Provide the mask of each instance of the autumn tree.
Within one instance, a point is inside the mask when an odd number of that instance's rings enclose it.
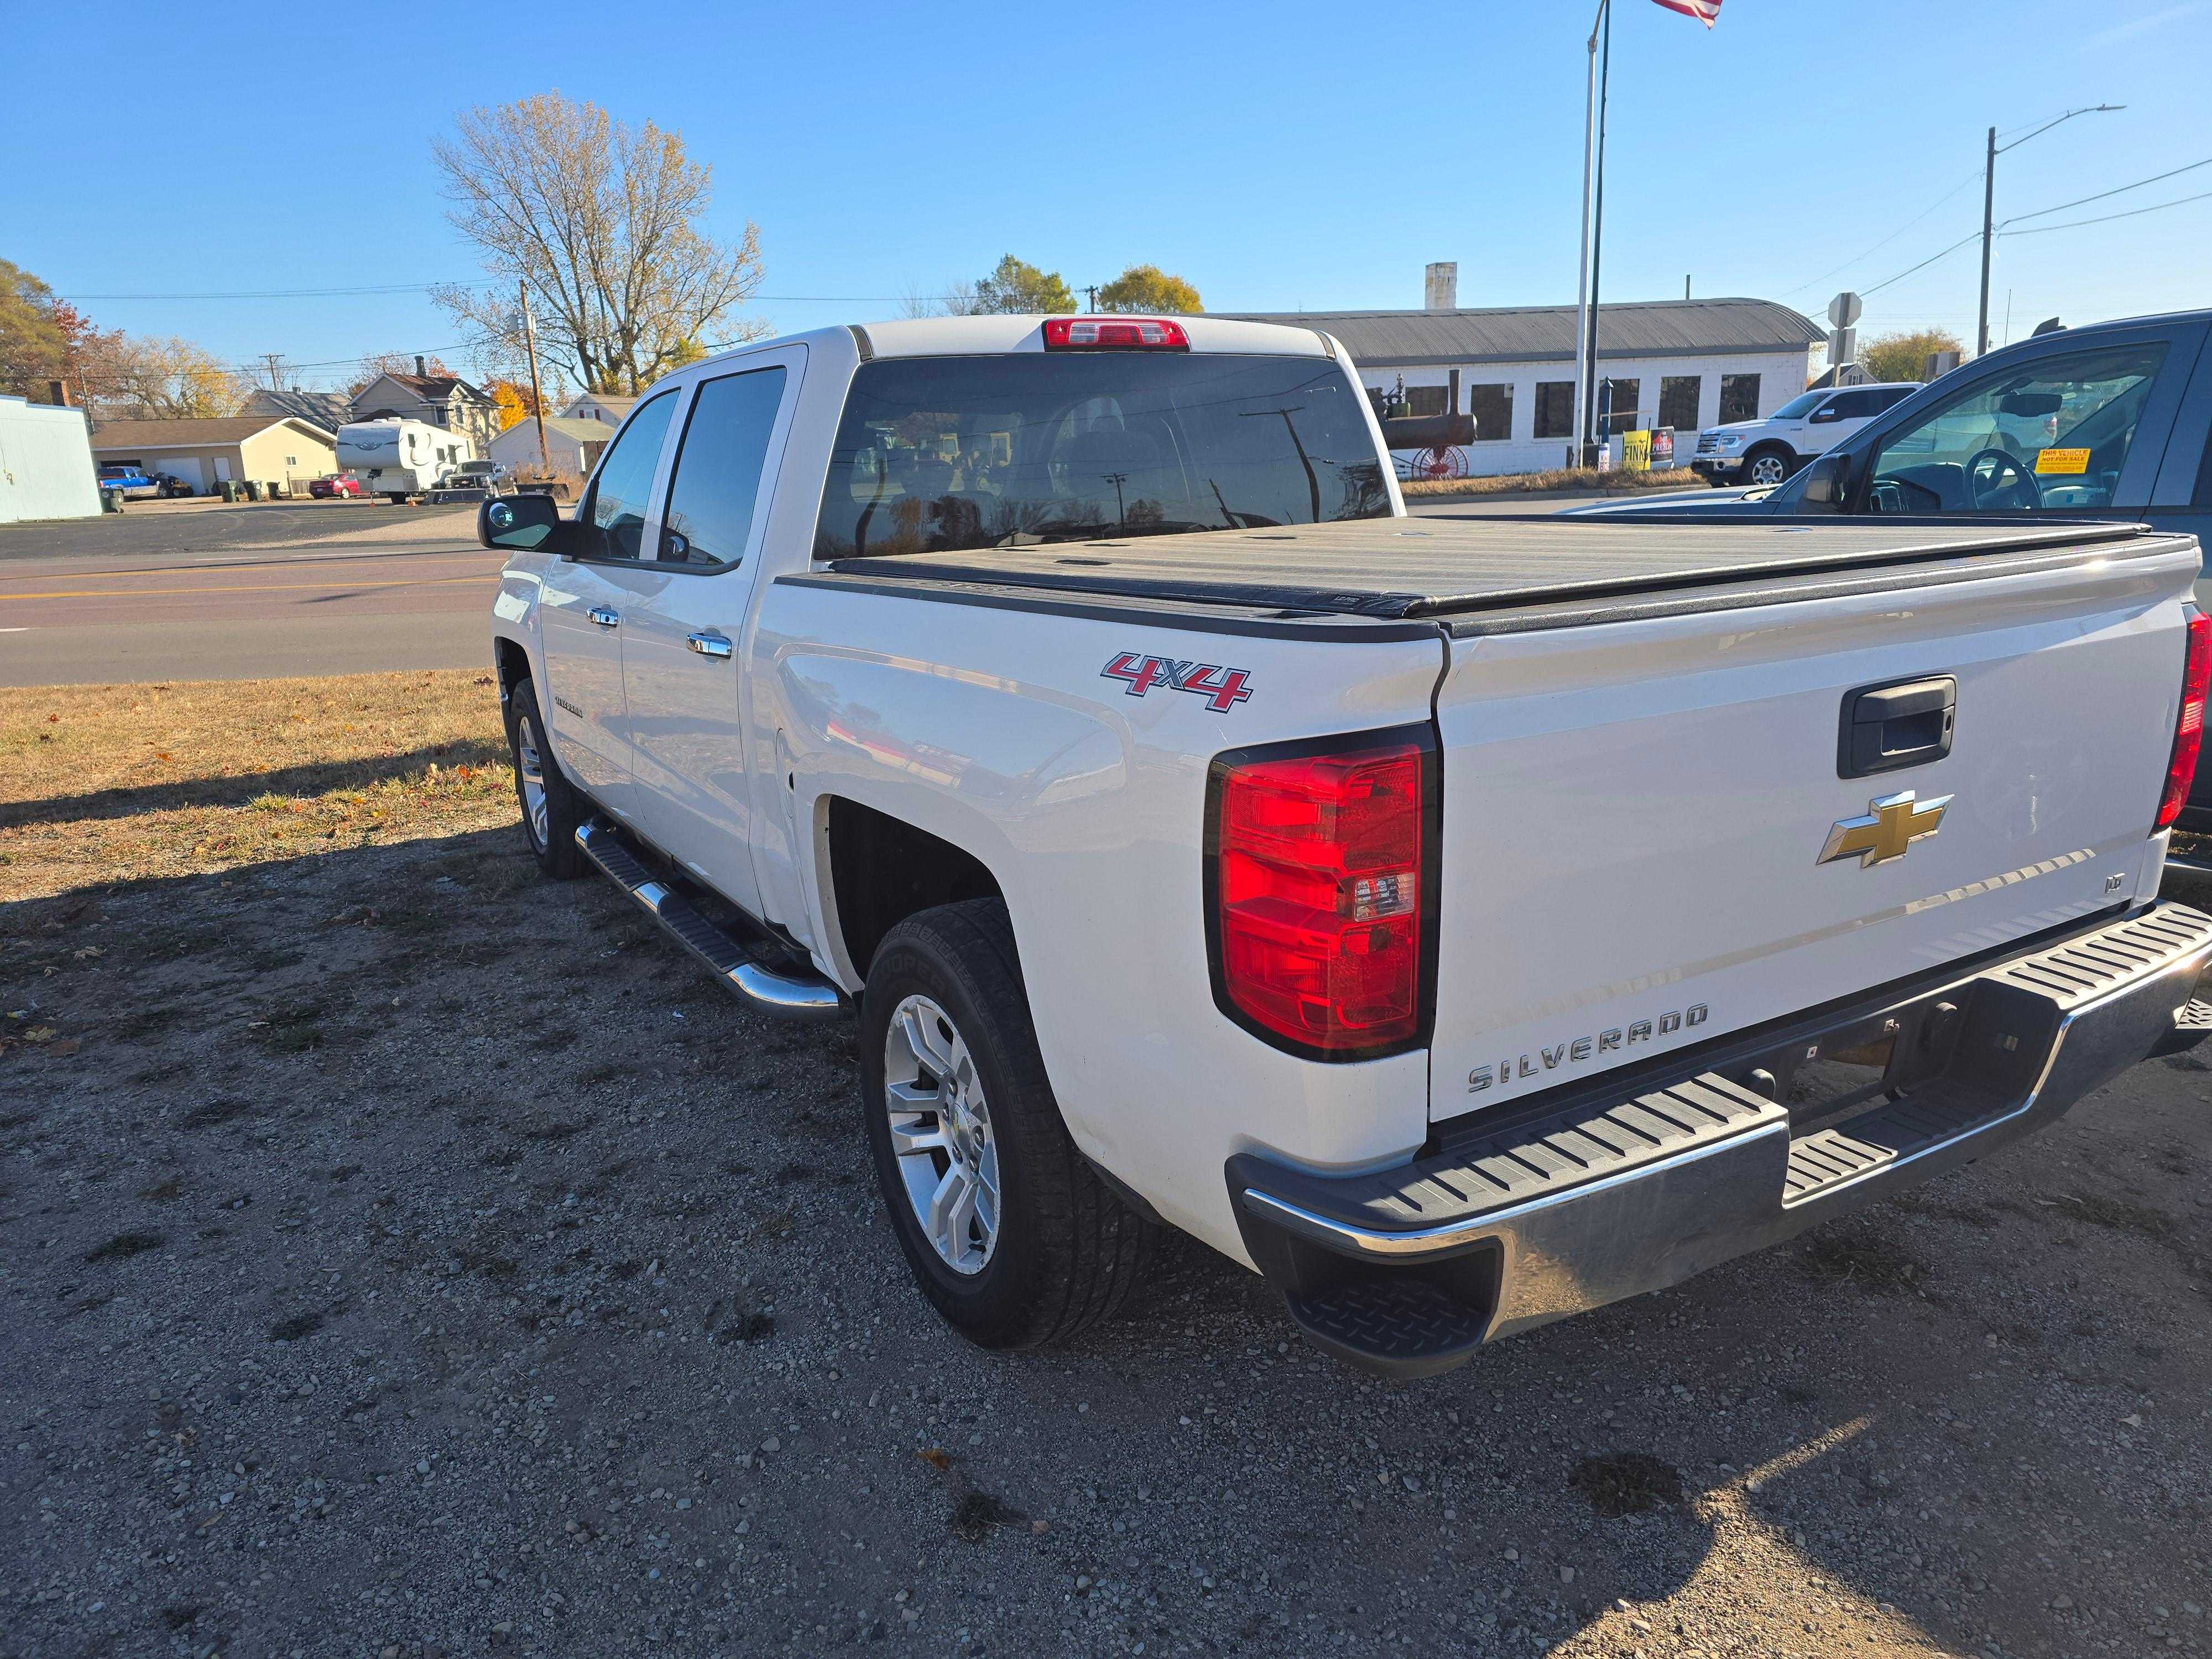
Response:
[[[497,405],[497,422],[499,430],[505,431],[539,412],[529,386],[526,382],[502,377],[488,380],[483,388]]]
[[[1913,331],[1893,331],[1869,339],[1859,347],[1857,362],[1874,380],[1883,382],[1918,381],[1925,378],[1926,359],[1934,351],[1963,351],[1960,338],[1947,329],[1931,328]]]
[[[595,103],[574,101],[555,91],[459,115],[453,137],[432,145],[455,226],[476,245],[493,283],[487,288],[442,287],[433,296],[450,313],[511,354],[521,349],[515,284],[528,286],[544,351],[590,391],[633,394],[704,348],[701,342],[749,339],[768,331],[765,325],[734,316],[758,286],[763,269],[757,229],[750,221],[736,242],[717,242],[702,227],[712,198],[711,167],[690,161],[680,133],[617,120]]]
[[[1163,272],[1156,264],[1130,264],[1117,278],[1099,289],[1097,301],[1100,310],[1111,313],[1194,313],[1203,310],[1199,292],[1185,279]]]
[[[1058,271],[1046,272],[1008,252],[988,275],[978,280],[973,286],[973,312],[979,313],[1072,313],[1077,309],[1073,295]]]
[[[0,392],[39,400],[46,398],[49,381],[64,377],[66,343],[56,316],[56,301],[47,283],[9,262],[0,259]]]
[[[93,336],[77,372],[84,405],[98,418],[180,419],[228,416],[236,413],[248,395],[245,380],[198,345],[175,337],[135,337],[118,332]]]

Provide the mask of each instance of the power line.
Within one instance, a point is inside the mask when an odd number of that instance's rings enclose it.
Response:
[[[2209,166],[2212,166],[2212,156],[2203,160],[2128,184],[2063,204],[2007,218],[2000,222],[2001,227],[2064,210],[2103,199]]]
[[[1927,217],[1981,176],[1980,169],[1977,168],[1964,178],[1936,203],[1869,248],[1795,289],[1787,291],[1780,297],[1788,298],[1819,284],[1867,258]]]
[[[446,283],[429,283],[273,290],[242,290],[86,294],[74,293],[56,296],[73,302],[137,301],[247,301],[351,296],[428,292],[440,288],[503,289],[503,284]],[[747,296],[745,303],[898,303],[907,295],[809,295],[757,294]]]
[[[2000,231],[1999,235],[2007,237],[2069,229],[2161,211],[2167,209],[2212,198],[2212,191],[2150,206],[2049,226],[2030,227],[2018,231]]]
[[[1981,232],[1974,231],[1940,252],[1895,275],[1869,287],[1858,290],[1863,296],[1875,293],[1920,270],[1979,239]]]

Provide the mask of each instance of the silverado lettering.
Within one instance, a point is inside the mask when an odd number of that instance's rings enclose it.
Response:
[[[1707,1005],[1695,1004],[1684,1010],[1663,1013],[1655,1021],[1645,1019],[1540,1048],[1532,1056],[1527,1054],[1501,1060],[1494,1066],[1486,1064],[1475,1066],[1468,1073],[1467,1093],[1480,1093],[1517,1079],[1540,1079],[1565,1063],[1581,1062],[1596,1054],[1618,1050],[1704,1024],[1710,1016]]]

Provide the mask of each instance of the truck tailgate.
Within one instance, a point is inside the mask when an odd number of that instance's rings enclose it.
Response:
[[[1863,592],[1577,625],[1455,623],[1437,708],[1444,778],[1431,1116],[1454,1117],[1849,995],[2155,891],[2164,845],[2151,835],[2172,738],[2184,665],[2184,610],[2198,562],[2192,543],[2162,539],[2112,556],[1884,592]],[[1839,748],[1846,696],[1868,687],[1948,677],[1956,685],[1951,751],[1907,769],[1846,777]],[[1881,846],[1828,859],[1838,824],[1872,816],[1889,834]],[[1899,842],[1897,823],[1938,832]],[[1881,838],[1846,829],[1845,845]]]

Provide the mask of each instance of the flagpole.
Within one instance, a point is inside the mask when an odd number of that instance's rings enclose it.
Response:
[[[1598,406],[1600,398],[1599,331],[1601,276],[1603,187],[1609,83],[1610,30],[1610,0],[1601,0],[1597,33],[1592,38],[1597,44],[1596,115],[1590,222],[1590,248],[1587,322],[1587,386],[1583,405],[1589,417],[1587,461],[1595,465],[1601,414]]]
[[[1575,392],[1573,398],[1574,465],[1580,465],[1587,460],[1586,436],[1591,422],[1586,403],[1589,364],[1585,355],[1589,337],[1589,276],[1591,256],[1591,205],[1598,94],[1598,25],[1606,14],[1610,0],[1601,0],[1588,43],[1584,171],[1581,210],[1581,248],[1577,284]]]

